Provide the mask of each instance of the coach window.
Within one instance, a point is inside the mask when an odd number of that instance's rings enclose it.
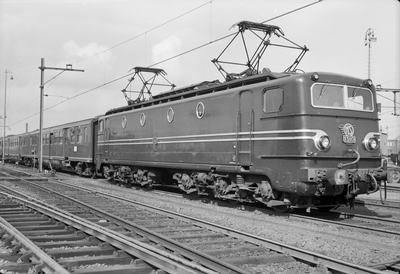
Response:
[[[71,143],[76,143],[76,134],[75,130],[71,129]]]
[[[64,131],[60,131],[59,134],[60,137],[59,142],[61,144],[63,144],[64,135]]]
[[[87,143],[88,141],[88,136],[87,127],[84,127],[83,132],[84,138],[84,142]]]
[[[66,143],[69,142],[70,142],[71,134],[70,130],[69,129],[65,129],[66,133]]]
[[[276,88],[264,90],[263,97],[263,111],[266,113],[277,112],[281,110],[283,105],[283,89],[280,87],[276,87]]]
[[[78,143],[82,143],[82,139],[83,135],[82,137],[82,132],[81,128],[78,128],[77,131],[77,141]]]

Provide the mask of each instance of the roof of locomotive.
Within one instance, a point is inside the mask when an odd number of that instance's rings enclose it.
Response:
[[[121,107],[113,109],[107,111],[105,115],[108,115],[131,110],[164,103],[171,101],[178,100],[184,98],[192,97],[214,92],[221,91],[247,85],[268,81],[274,80],[280,78],[287,77],[293,74],[289,73],[279,73],[268,71],[255,75],[229,81],[222,83],[218,80],[210,81],[206,81],[180,88],[165,92],[155,95],[149,100],[131,105]]]

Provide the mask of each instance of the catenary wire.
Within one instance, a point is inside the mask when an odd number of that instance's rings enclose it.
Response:
[[[163,26],[180,18],[204,6],[208,4],[212,3],[213,0],[211,0],[197,7],[169,20],[142,33],[124,41],[105,50],[101,52],[96,53],[92,55],[82,59],[74,63],[75,64],[76,64],[83,61],[93,57],[101,54],[115,48],[120,46],[126,43],[136,39],[143,35],[145,35],[150,32],[155,30]]]
[[[44,109],[44,111],[48,110],[70,100],[74,99],[87,93],[95,90],[102,87],[125,78],[129,76],[135,74],[132,72],[107,82],[85,91],[77,94],[56,104]],[[189,53],[209,45],[227,38],[236,34],[234,33],[227,35],[216,39],[191,49],[184,52],[158,62],[151,65],[148,67],[153,67],[157,65],[168,61],[178,57]],[[153,30],[166,24],[178,18],[183,16],[183,14],[160,25],[152,29],[134,37],[127,40],[104,51],[93,55],[76,62],[74,64],[100,54],[134,39]],[[264,23],[286,15],[318,3],[322,2],[324,0],[319,0],[312,3],[283,14],[270,19],[266,20],[260,23]],[[14,125],[27,119],[39,114],[38,112],[14,123],[11,125]],[[212,2],[212,0],[184,14],[186,14],[203,6],[207,4]]]

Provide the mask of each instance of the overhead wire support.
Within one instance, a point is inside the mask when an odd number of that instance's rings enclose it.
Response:
[[[67,64],[66,67],[67,68],[48,67],[45,66],[45,59],[41,57],[41,65],[39,68],[41,71],[40,97],[40,117],[39,128],[38,147],[39,151],[38,155],[39,155],[38,167],[39,173],[41,173],[43,168],[43,107],[44,91],[44,85],[58,76],[65,71],[73,71],[84,72],[84,70],[80,69],[73,69],[71,64]],[[46,69],[49,70],[59,70],[63,71],[61,72],[46,82],[44,82],[44,72]]]
[[[397,114],[397,108],[396,104],[399,104],[396,101],[396,93],[399,93],[400,91],[400,89],[386,88],[382,88],[381,85],[377,85],[376,87],[376,91],[381,92],[393,92],[394,98],[393,103],[394,101],[394,107],[393,105],[394,110],[395,111],[391,114],[395,116],[400,116],[400,114]]]

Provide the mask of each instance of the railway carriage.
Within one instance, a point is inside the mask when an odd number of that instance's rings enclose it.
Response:
[[[43,164],[51,168],[60,169],[73,170],[82,175],[94,175],[94,167],[93,163],[96,146],[94,145],[95,141],[94,126],[97,120],[92,118],[66,124],[44,129],[43,132]]]
[[[97,118],[88,119],[43,129],[43,139],[42,143],[43,147],[43,166],[50,169],[59,170],[71,170],[75,171],[79,174],[86,175],[95,175],[94,157],[97,147],[95,144],[97,137]],[[6,150],[5,157],[8,162],[15,162],[29,166],[36,166],[38,161],[38,150],[39,129],[31,132],[7,137],[6,144]]]

